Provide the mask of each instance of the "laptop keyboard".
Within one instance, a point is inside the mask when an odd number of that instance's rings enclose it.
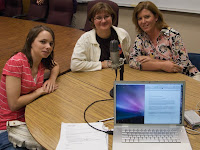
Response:
[[[125,128],[127,129],[122,129],[122,142],[125,143],[180,143],[180,140],[178,136],[180,131],[180,129],[159,129],[129,129]]]

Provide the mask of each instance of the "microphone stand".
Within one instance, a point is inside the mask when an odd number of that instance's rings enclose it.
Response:
[[[124,71],[124,60],[120,58],[121,59],[121,63],[119,66],[118,64],[118,68],[117,66],[115,70],[116,76],[117,78],[117,72],[119,67],[120,74],[120,81],[124,81],[123,80],[124,75],[123,77]],[[114,86],[110,91],[110,95],[113,99],[114,95]]]
[[[123,65],[120,66],[120,81],[123,81],[123,77],[124,69],[124,62]]]

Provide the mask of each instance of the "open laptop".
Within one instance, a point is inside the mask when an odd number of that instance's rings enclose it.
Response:
[[[185,81],[115,81],[114,86],[114,125],[113,146],[113,150],[192,150],[188,137],[183,124],[184,122],[184,111],[185,89]]]

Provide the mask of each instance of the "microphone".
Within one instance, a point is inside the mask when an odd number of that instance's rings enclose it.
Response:
[[[110,55],[112,64],[111,65],[114,70],[115,68],[116,78],[117,76],[117,70],[119,66],[119,62],[120,64],[119,59],[120,59],[118,45],[118,41],[117,40],[114,40],[110,41]],[[113,87],[110,91],[110,96],[113,97],[114,97],[114,91]]]
[[[113,69],[117,69],[119,65],[120,61],[119,63],[120,56],[119,56],[118,41],[117,40],[114,40],[110,41],[110,55],[112,63],[112,67]]]
[[[117,40],[113,40],[111,41],[110,42],[110,55],[112,64],[111,65],[112,68],[115,69],[116,77],[117,79],[117,73],[119,67],[120,70],[120,80],[123,80],[124,66],[124,59],[122,58],[120,58],[118,44],[119,44]],[[113,97],[114,97],[114,89],[113,87],[110,91],[110,96]]]

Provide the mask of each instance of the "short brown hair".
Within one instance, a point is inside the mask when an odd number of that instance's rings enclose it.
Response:
[[[154,15],[155,17],[157,14],[158,19],[156,23],[157,28],[160,30],[165,27],[169,27],[168,26],[165,22],[163,16],[161,12],[157,7],[155,4],[150,1],[143,1],[139,3],[134,9],[133,13],[132,20],[136,27],[136,31],[139,33],[142,33],[143,31],[138,24],[138,14],[144,9],[146,9],[152,12]]]
[[[88,19],[90,22],[92,27],[95,28],[94,21],[94,19],[95,15],[101,12],[106,12],[111,15],[112,19],[112,24],[115,24],[117,20],[117,16],[115,12],[109,4],[103,2],[99,2],[95,4],[90,10],[88,14]]]

